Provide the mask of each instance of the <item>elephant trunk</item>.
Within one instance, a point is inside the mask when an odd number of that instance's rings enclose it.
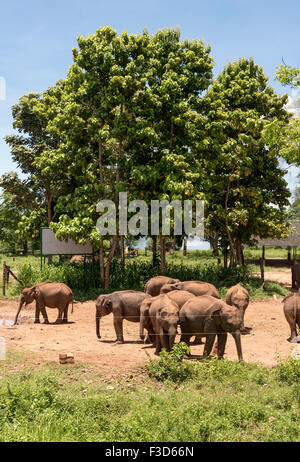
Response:
[[[173,328],[170,328],[168,333],[169,341],[169,349],[170,351],[173,347],[177,333],[177,331],[176,327],[171,327]]]
[[[144,325],[145,321],[144,317],[145,318],[144,314],[141,314],[140,319],[140,339],[144,341],[145,337],[144,332]]]
[[[235,341],[239,361],[243,361],[242,349],[241,344],[241,338],[240,331],[236,331],[231,333]]]
[[[15,319],[14,324],[15,326],[17,323],[18,317],[22,307],[25,301],[24,297],[22,296],[21,296],[18,309]]]
[[[100,331],[100,320],[101,316],[99,314],[97,308],[96,311],[96,334],[99,339],[101,338]]]

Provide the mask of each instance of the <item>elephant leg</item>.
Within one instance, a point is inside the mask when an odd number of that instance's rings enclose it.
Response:
[[[44,323],[47,324],[49,324],[49,322],[44,302],[39,302],[38,307],[40,312],[41,312],[44,319]]]
[[[160,337],[159,333],[158,335],[157,333],[155,339],[155,344],[156,348],[155,353],[156,355],[160,355],[159,354],[162,348]]]
[[[124,343],[123,330],[123,318],[122,316],[115,313],[114,314],[114,326],[116,334],[116,343],[118,344],[122,344]]]
[[[55,324],[62,324],[63,322],[63,314],[65,309],[65,305],[60,305],[58,308],[58,316],[55,322]]]
[[[222,359],[224,355],[225,351],[226,344],[227,340],[227,333],[218,333],[217,338],[218,338],[217,343],[217,347],[218,359]]]
[[[296,320],[288,320],[291,332],[291,336],[289,340],[291,340],[296,337],[297,337]]]
[[[37,301],[36,304],[35,315],[35,319],[34,323],[40,323],[40,311]]]
[[[215,340],[216,334],[208,334],[206,337],[206,343],[205,341],[203,356],[209,356],[213,347],[214,342]]]
[[[67,323],[68,321],[68,314],[69,302],[67,302],[66,306],[63,313],[63,323]]]

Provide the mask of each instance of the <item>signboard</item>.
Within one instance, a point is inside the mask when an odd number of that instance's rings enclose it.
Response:
[[[58,255],[93,255],[93,250],[91,244],[88,240],[85,245],[78,245],[74,240],[70,239],[66,241],[61,241],[56,238],[55,233],[50,229],[45,227],[40,229],[40,244],[41,256]]]

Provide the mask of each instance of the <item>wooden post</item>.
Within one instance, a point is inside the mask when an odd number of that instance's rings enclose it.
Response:
[[[2,286],[2,290],[3,296],[5,296],[5,292],[6,278],[6,261],[4,261],[3,264],[3,273],[2,282],[3,282]]]
[[[264,278],[264,259],[262,258],[260,258],[260,263],[261,279],[261,286],[264,290],[265,279]]]

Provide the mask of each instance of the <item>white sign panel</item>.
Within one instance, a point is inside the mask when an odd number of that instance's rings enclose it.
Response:
[[[61,241],[56,238],[55,233],[51,229],[47,228],[41,228],[41,250],[43,255],[70,255],[91,254],[93,253],[91,244],[88,240],[85,245],[78,245],[75,241],[71,239],[67,241]]]

